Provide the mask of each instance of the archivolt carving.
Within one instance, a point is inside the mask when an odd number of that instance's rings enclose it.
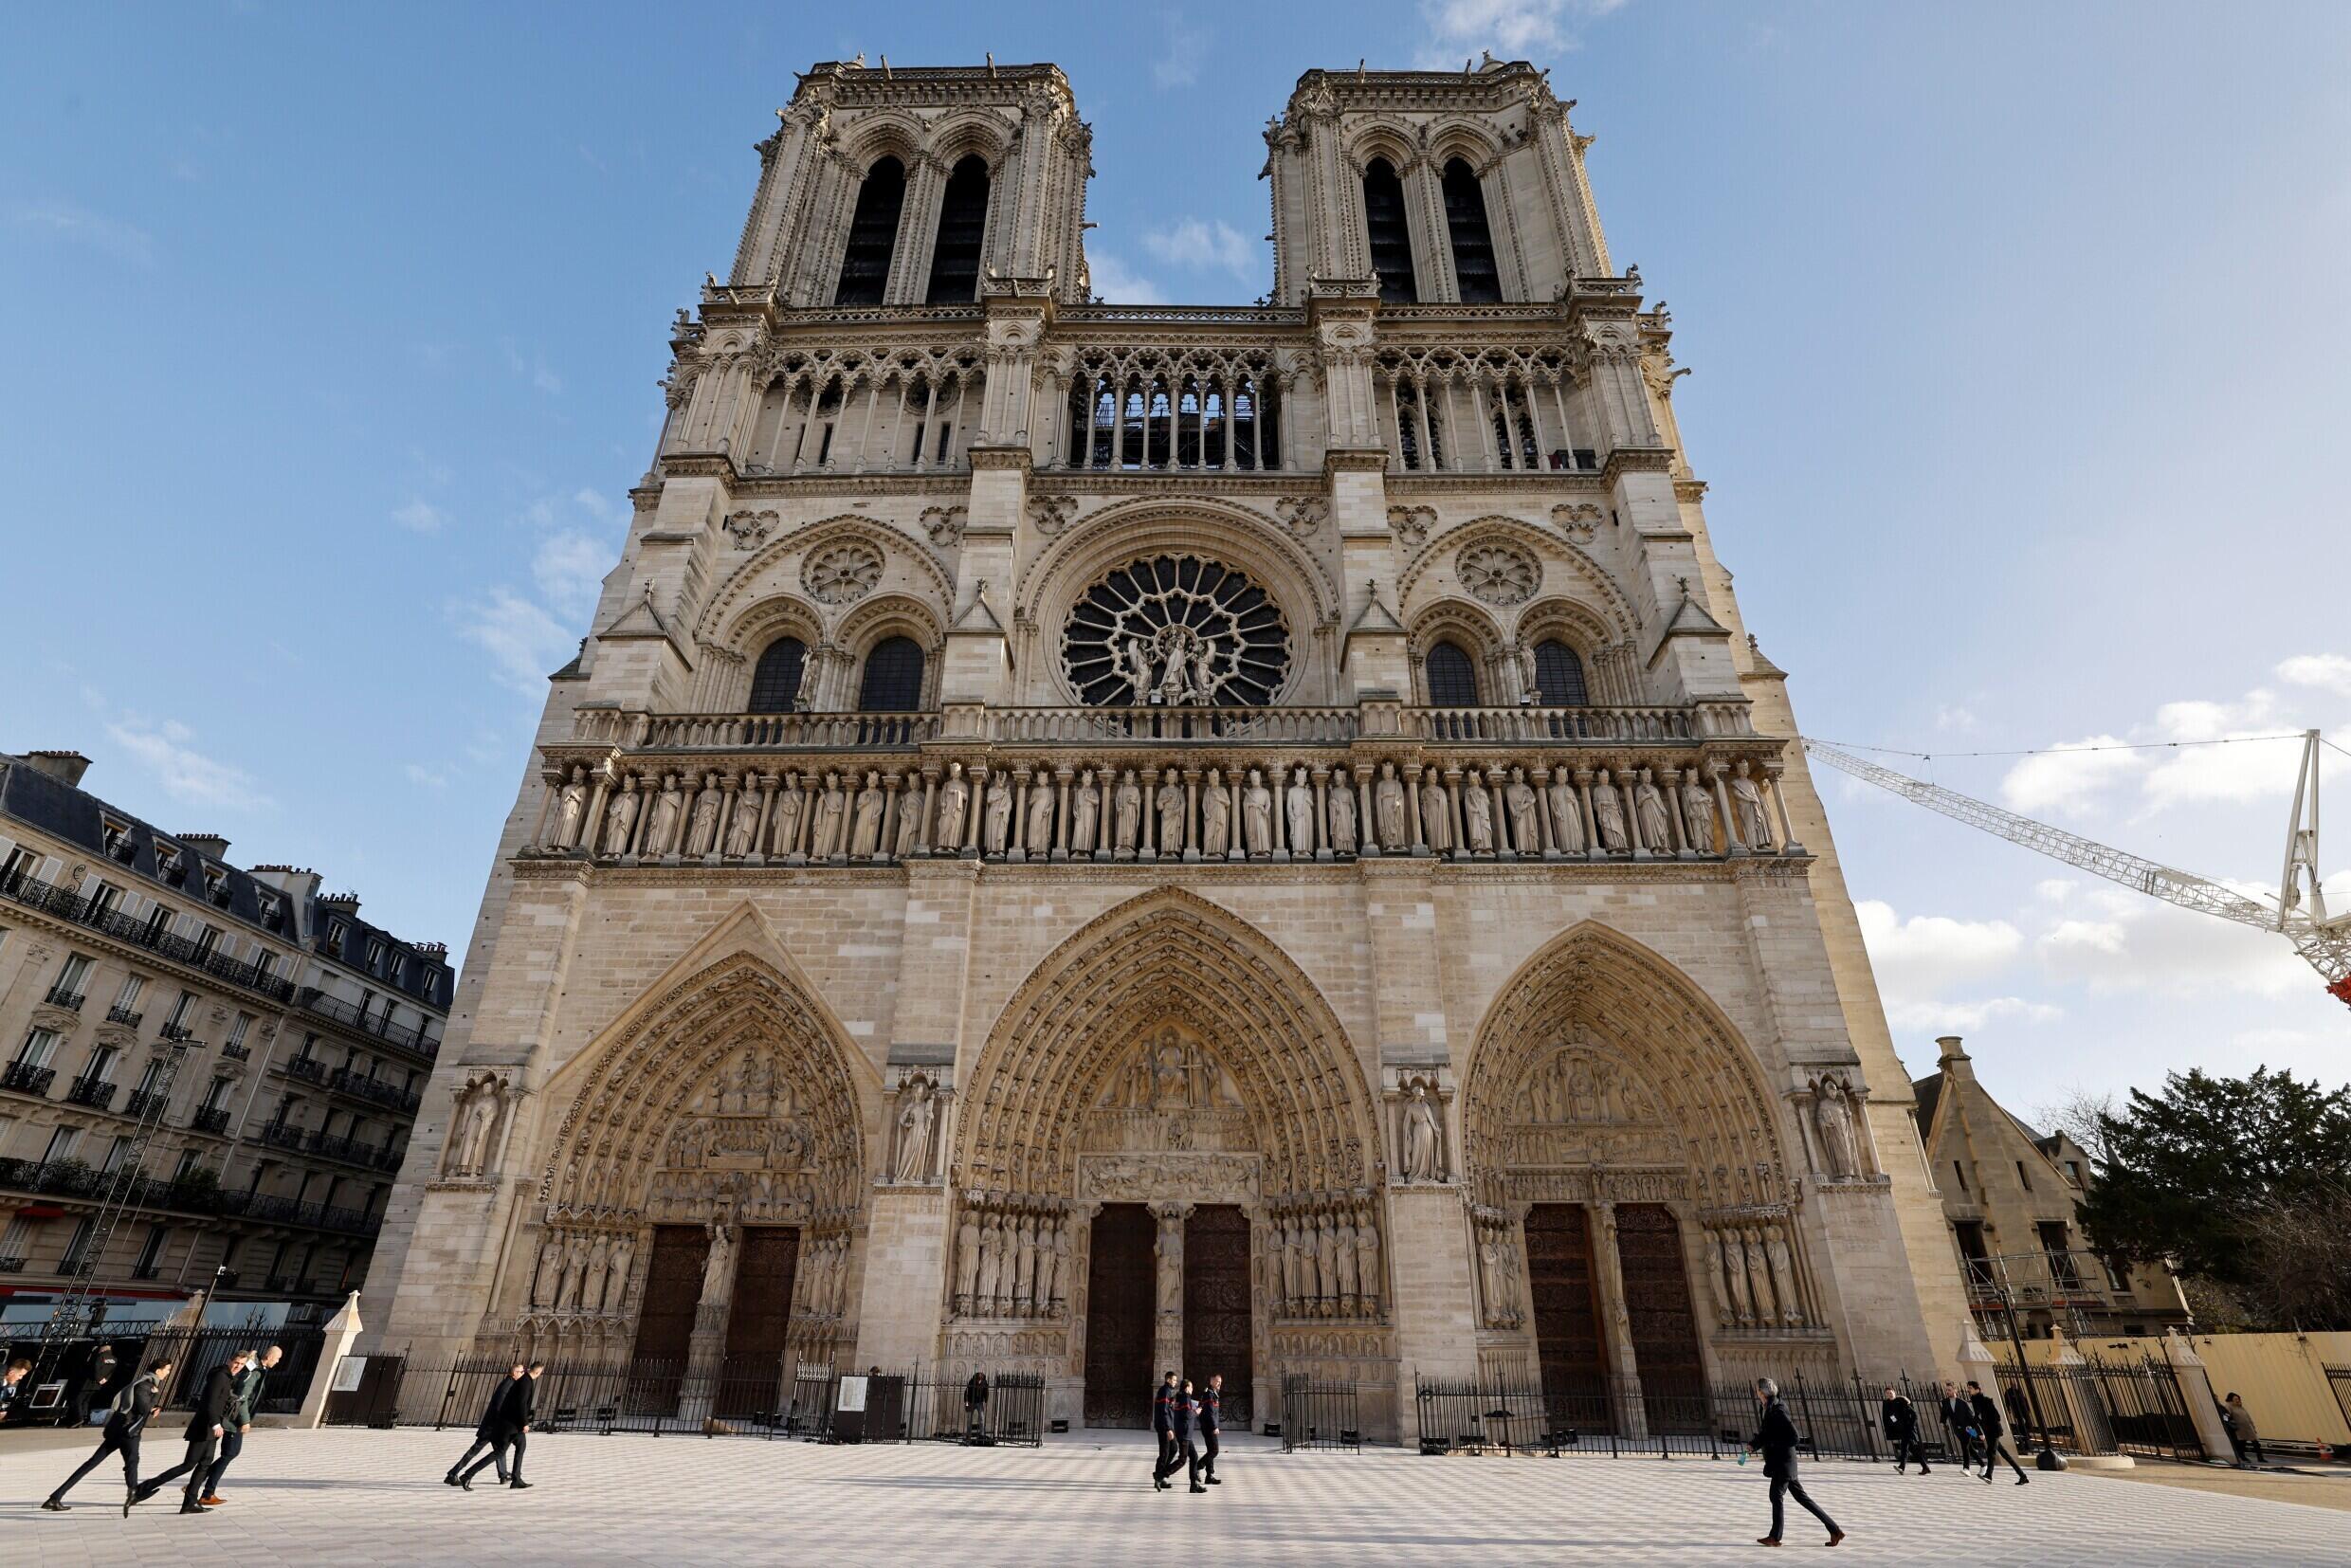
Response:
[[[702,616],[698,635],[724,646],[736,646],[732,626],[746,605],[787,590],[788,577],[777,568],[796,555],[811,560],[830,546],[860,542],[879,552],[884,561],[884,575],[902,564],[912,569],[916,588],[931,595],[933,603],[942,608],[952,600],[952,586],[932,555],[892,526],[854,514],[840,514],[789,532],[756,551],[735,568]]]
[[[1195,895],[1172,888],[1120,905],[1074,934],[1040,964],[1001,1013],[979,1060],[958,1130],[955,1184],[1040,1194],[1070,1193],[1083,1126],[1119,1095],[1142,1093],[1128,1068],[1138,1042],[1160,1039],[1168,1023],[1180,1023],[1173,1050],[1153,1059],[1150,1094],[1164,1098],[1205,1094],[1212,1116],[1229,1094],[1246,1116],[1268,1195],[1326,1192],[1368,1186],[1376,1156],[1369,1089],[1340,1024],[1303,972],[1247,923]]]
[[[1054,610],[1123,560],[1163,551],[1209,556],[1229,561],[1291,607],[1290,624],[1301,628],[1335,620],[1342,601],[1326,568],[1299,546],[1283,523],[1271,516],[1224,501],[1203,497],[1178,500],[1153,498],[1102,507],[1085,516],[1038,555],[1021,573],[1014,594],[1015,611],[1048,627],[1060,624]]]
[[[1691,1169],[1693,1199],[1703,1209],[1784,1200],[1782,1139],[1751,1051],[1731,1024],[1677,969],[1625,937],[1588,921],[1543,947],[1505,984],[1479,1030],[1467,1073],[1463,1121],[1469,1176],[1480,1201],[1503,1202],[1512,1168],[1560,1159],[1655,1163],[1677,1148]],[[1560,1068],[1557,1091],[1541,1102],[1568,1118],[1540,1136],[1528,1125],[1529,1095],[1556,1065]],[[1627,1142],[1621,1151],[1589,1137],[1605,1126]],[[1603,1121],[1599,1085],[1604,1076],[1610,1086]],[[1569,1061],[1559,1062],[1562,1041],[1574,1042]]]

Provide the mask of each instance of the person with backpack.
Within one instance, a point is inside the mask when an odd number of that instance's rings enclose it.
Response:
[[[161,1359],[115,1393],[99,1448],[41,1504],[46,1511],[70,1511],[64,1495],[111,1454],[120,1453],[126,1483],[126,1496],[121,1507],[125,1518],[139,1496],[138,1468],[140,1436],[148,1421],[163,1402],[163,1384],[173,1367],[170,1359]]]
[[[1909,1399],[1891,1385],[1886,1385],[1881,1406],[1882,1430],[1893,1450],[1899,1474],[1905,1473],[1908,1461],[1915,1456],[1921,1476],[1930,1473],[1919,1430],[1917,1412]]]
[[[1772,1523],[1769,1535],[1758,1539],[1758,1544],[1779,1547],[1784,1520],[1784,1498],[1791,1496],[1824,1525],[1829,1532],[1826,1545],[1834,1547],[1845,1539],[1845,1534],[1823,1509],[1811,1500],[1797,1478],[1796,1449],[1801,1439],[1772,1378],[1760,1377],[1755,1383],[1756,1396],[1763,1408],[1758,1431],[1747,1443],[1748,1449],[1760,1451],[1764,1459],[1763,1470],[1770,1483]]]

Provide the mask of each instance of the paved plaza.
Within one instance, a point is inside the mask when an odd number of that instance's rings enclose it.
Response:
[[[228,1504],[201,1519],[181,1519],[161,1497],[121,1520],[118,1473],[85,1481],[68,1516],[40,1513],[37,1503],[77,1459],[39,1439],[0,1439],[0,1563],[54,1566],[212,1559],[250,1568],[429,1562],[523,1564],[756,1562],[934,1564],[1507,1564],[1561,1560],[1699,1564],[1756,1560],[1767,1497],[1758,1467],[1694,1459],[1424,1458],[1396,1450],[1289,1456],[1256,1442],[1228,1452],[1229,1483],[1201,1497],[1150,1489],[1147,1438],[1086,1434],[1030,1450],[921,1446],[846,1447],[683,1437],[553,1435],[534,1441],[528,1491],[447,1489],[439,1480],[466,1432],[259,1431],[230,1478]],[[1924,1480],[1861,1464],[1825,1462],[1806,1468],[1811,1489],[1851,1534],[1837,1561],[1996,1564],[2351,1563],[2351,1531],[2336,1510],[2068,1474],[1992,1486],[1941,1469]],[[1788,1529],[1791,1548],[1816,1553],[1820,1540],[1808,1517]],[[179,1444],[155,1441],[148,1450],[159,1470]]]

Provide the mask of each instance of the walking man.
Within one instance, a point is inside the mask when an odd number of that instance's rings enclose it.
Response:
[[[1180,1394],[1177,1385],[1177,1374],[1172,1371],[1165,1374],[1162,1383],[1154,1393],[1152,1429],[1157,1441],[1157,1456],[1155,1462],[1153,1479],[1155,1489],[1169,1490],[1168,1476],[1174,1468],[1176,1450],[1174,1421],[1174,1406]]]
[[[535,1360],[527,1364],[524,1377],[510,1381],[501,1392],[501,1401],[492,1423],[493,1453],[477,1461],[459,1477],[459,1486],[469,1491],[473,1475],[486,1466],[497,1464],[511,1489],[526,1489],[532,1485],[523,1479],[521,1471],[535,1404],[536,1382],[543,1373],[545,1362]],[[513,1450],[510,1463],[505,1456],[509,1446]]]
[[[162,1402],[162,1386],[173,1364],[163,1358],[116,1393],[99,1448],[41,1504],[46,1511],[69,1511],[64,1497],[111,1453],[120,1453],[127,1488],[122,1507],[125,1518],[138,1498],[138,1467],[140,1435],[146,1423]]]
[[[1977,1418],[1972,1405],[1954,1380],[1945,1379],[1939,1407],[1963,1472],[1970,1472],[1977,1459],[1978,1449]]]
[[[220,1505],[219,1484],[231,1461],[240,1455],[266,1381],[267,1373],[282,1358],[282,1347],[271,1344],[257,1358],[250,1359],[233,1382],[231,1419],[222,1440],[219,1456],[211,1465],[200,1502],[208,1507]]]
[[[494,1387],[475,1430],[474,1441],[444,1476],[445,1486],[462,1486],[461,1473],[479,1454],[490,1451],[497,1463],[497,1480],[503,1485],[508,1479],[502,1453],[497,1452],[497,1426],[506,1395],[514,1383],[527,1379],[526,1364],[519,1360],[511,1366],[508,1381]]]
[[[1207,1489],[1200,1478],[1200,1455],[1196,1441],[1201,1407],[1190,1379],[1185,1379],[1177,1395],[1172,1402],[1173,1433],[1176,1453],[1170,1461],[1169,1473],[1179,1468],[1187,1468],[1190,1493],[1202,1495]]]
[[[2235,1461],[2239,1466],[2245,1465],[2249,1449],[2255,1464],[2266,1465],[2266,1456],[2259,1439],[2257,1427],[2237,1392],[2230,1392],[2220,1409],[2223,1421],[2235,1451]]]
[[[1881,1409],[1882,1428],[1897,1461],[1897,1474],[1905,1473],[1908,1459],[1915,1457],[1922,1476],[1930,1473],[1919,1431],[1917,1412],[1911,1401],[1892,1385],[1886,1385]]]
[[[1976,1414],[1983,1448],[1983,1481],[1991,1485],[1996,1459],[2006,1458],[2016,1477],[2015,1484],[2021,1486],[2029,1483],[2029,1479],[2022,1470],[2016,1452],[2006,1432],[1998,1404],[1985,1393],[1977,1381],[1970,1380],[1967,1385],[1970,1403]]]
[[[1791,1496],[1824,1525],[1829,1533],[1826,1544],[1834,1547],[1845,1539],[1844,1533],[1823,1510],[1811,1500],[1797,1478],[1796,1450],[1800,1438],[1772,1378],[1757,1378],[1755,1395],[1763,1408],[1759,1429],[1746,1447],[1763,1453],[1764,1474],[1769,1480],[1773,1520],[1769,1535],[1758,1539],[1758,1544],[1779,1547],[1784,1521],[1784,1497]]]
[[[73,1387],[70,1398],[70,1414],[63,1424],[73,1427],[86,1426],[92,1410],[100,1398],[110,1399],[114,1391],[111,1386],[117,1370],[117,1357],[110,1342],[101,1342],[93,1347]]]
[[[1214,1472],[1215,1462],[1220,1451],[1222,1374],[1215,1374],[1210,1377],[1199,1402],[1200,1428],[1203,1450],[1199,1472],[1200,1480],[1210,1486],[1221,1484]]]
[[[187,1449],[184,1462],[139,1486],[133,1501],[145,1502],[171,1481],[184,1474],[188,1476],[180,1514],[200,1514],[206,1511],[200,1500],[218,1444],[228,1429],[231,1414],[234,1377],[250,1358],[249,1353],[239,1352],[227,1363],[213,1367],[205,1379],[186,1432]]]

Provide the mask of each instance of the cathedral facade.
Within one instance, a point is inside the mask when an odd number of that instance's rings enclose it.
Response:
[[[1522,1366],[1556,1389],[1652,1392],[1751,1374],[1927,1374],[1958,1354],[1967,1312],[1895,1055],[1778,670],[1746,634],[1674,424],[1668,317],[1611,264],[1565,103],[1523,63],[1462,74],[1309,71],[1267,132],[1276,278],[1261,305],[1124,307],[1093,299],[1083,243],[1090,132],[1053,66],[893,69],[829,64],[806,75],[769,140],[734,267],[673,324],[666,424],[580,657],[556,675],[368,1290],[383,1344],[665,1361],[1034,1372],[1071,1424],[1136,1424],[1159,1370],[1216,1371],[1263,1421],[1289,1375],[1356,1382],[1371,1434],[1413,1437],[1413,1378]]]

